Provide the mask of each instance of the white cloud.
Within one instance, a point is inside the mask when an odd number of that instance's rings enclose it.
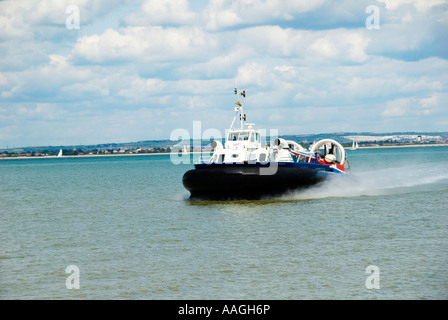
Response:
[[[251,63],[247,63],[238,68],[237,80],[239,85],[248,87],[248,86],[252,87],[255,85],[260,88],[268,88],[272,87],[275,76],[269,69],[267,65],[259,64],[253,62]]]
[[[145,96],[150,95],[156,95],[161,93],[166,92],[166,83],[158,79],[150,79],[134,78],[130,84],[130,86],[124,88],[119,91],[117,95],[131,99],[137,97]]]
[[[145,49],[146,45],[144,42],[138,41],[138,36],[131,36],[131,29],[124,29],[124,34],[112,29],[107,29],[104,33],[100,35],[84,36],[79,38],[72,52],[74,59],[82,59],[94,63],[107,63],[124,60],[130,60],[142,55]],[[138,34],[142,27],[137,27],[132,29],[133,34]]]
[[[175,76],[196,79],[205,77],[214,79],[223,78],[233,78],[237,71],[238,67],[245,63],[248,60],[256,56],[256,52],[248,46],[241,46],[237,45],[226,47],[230,51],[225,51],[225,49],[219,50],[219,55],[211,54],[203,58],[203,61],[199,61],[198,63],[194,63],[183,65],[175,69],[177,75]],[[219,48],[225,48],[226,46],[220,43]]]
[[[18,39],[16,38],[25,39],[29,39],[33,36],[31,30],[23,27],[25,24],[22,15],[17,12],[22,9],[18,5],[18,1],[16,2],[2,1],[4,2],[0,2],[0,42],[9,39]]]
[[[48,63],[19,72],[6,72],[1,75],[4,83],[1,94],[3,98],[8,98],[9,101],[30,101],[41,102],[50,99],[64,99],[60,90],[63,86],[79,82],[83,82],[91,79],[94,75],[89,69],[77,68],[67,63],[66,57],[55,55],[50,55]]]
[[[416,60],[435,56],[447,58],[448,52],[443,44],[445,41],[445,31],[448,27],[448,2],[444,0],[424,1],[426,0],[403,0],[395,1],[381,0],[384,4],[380,11],[381,21],[381,29],[374,32],[368,32],[371,39],[368,49],[368,53],[409,60]]]
[[[411,106],[412,101],[410,99],[406,98],[404,99],[398,99],[388,102],[384,110],[381,114],[384,116],[389,117],[399,117],[404,115],[409,112],[409,110]]]
[[[213,52],[217,45],[214,35],[208,34],[196,27],[165,28],[160,26],[148,26],[146,27],[136,26],[120,28],[119,30],[108,29],[103,33],[99,35],[85,36],[79,38],[72,51],[72,56],[75,61],[86,61],[90,63],[106,64],[116,62],[137,60],[150,62],[153,61],[165,61],[197,59]]]
[[[433,115],[436,117],[444,114],[440,107],[439,101],[439,96],[435,94],[430,97],[426,98],[420,98],[412,97],[395,99],[387,102],[386,106],[381,114],[386,117],[393,117],[410,116],[415,117],[421,119],[421,117],[427,117]],[[446,94],[442,94],[440,97],[445,96],[445,98],[441,98],[446,100]],[[445,114],[446,117],[446,111]]]
[[[19,1],[8,0],[0,2],[0,32],[0,40],[5,39],[31,39],[37,35],[45,39],[53,37],[57,34],[67,34],[66,21],[69,16],[66,11],[67,7],[74,5],[79,8],[79,16],[81,24],[81,28],[96,19],[120,7],[133,2],[133,0],[122,1],[118,0],[45,0],[41,1],[29,0],[21,0]]]
[[[38,103],[31,105],[23,105],[18,107],[16,111],[17,115],[24,119],[36,119],[42,121],[52,121],[58,118],[61,118],[65,113],[62,108],[59,107],[54,104],[46,103]]]
[[[436,106],[438,106],[438,97],[435,95],[432,96],[428,98],[423,98],[419,100],[420,104],[422,108],[426,109],[425,111],[430,109]]]
[[[332,63],[336,61],[338,63],[357,63],[364,62],[367,58],[366,49],[370,40],[363,30],[354,30],[340,29],[319,31],[299,30],[288,28],[282,28],[278,26],[263,26],[249,28],[236,32],[236,46],[242,47],[246,46],[255,49],[258,57],[282,57],[303,58],[309,63]]]
[[[188,0],[145,0],[142,5],[140,12],[130,14],[125,20],[128,25],[138,25],[142,26],[151,25],[166,25],[164,24],[176,25],[191,24],[198,18],[198,14],[190,10],[189,4]]]
[[[367,47],[369,40],[364,33],[364,31],[356,31],[341,29],[322,32],[314,32],[316,40],[315,40],[308,46],[308,57],[312,60],[316,60],[324,62],[329,62],[337,61],[338,63],[343,62],[352,62],[357,63],[364,62],[368,57],[365,51]]]
[[[435,6],[446,3],[446,0],[377,0],[377,2],[384,3],[386,9],[393,10],[395,10],[406,5],[411,5],[415,7],[418,11],[425,11]]]
[[[338,55],[338,51],[329,39],[323,38],[319,38],[312,44],[310,48],[312,52],[327,58],[333,58],[337,56]]]
[[[239,0],[235,1],[211,0],[203,12],[206,29],[211,30],[217,30],[224,28],[240,25],[248,25],[263,22],[265,23],[271,21],[285,20],[289,21],[293,19],[295,14],[312,11],[320,7],[325,2],[322,0],[313,1],[299,0],[270,0],[266,1],[260,0],[252,0],[248,1]]]

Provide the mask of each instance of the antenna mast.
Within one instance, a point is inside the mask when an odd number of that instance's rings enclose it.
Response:
[[[238,115],[239,112],[240,116],[241,130],[245,129],[244,128],[244,121],[246,121],[246,114],[243,114],[243,105],[238,98],[236,102],[237,108],[236,106],[235,110]],[[246,95],[246,93],[244,89],[242,92],[238,92],[237,88],[235,88],[234,91],[235,95],[238,95],[245,99]],[[233,122],[232,125],[233,127]],[[235,116],[236,118],[236,115]]]

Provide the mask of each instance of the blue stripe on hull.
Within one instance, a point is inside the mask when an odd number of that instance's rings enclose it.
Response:
[[[313,163],[303,162],[246,162],[242,163],[241,162],[237,163],[213,163],[207,164],[209,163],[196,164],[195,167],[196,169],[200,169],[216,167],[216,168],[231,167],[237,167],[248,168],[252,167],[257,168],[268,168],[273,167],[277,164],[279,168],[296,168],[309,169],[317,171],[324,171],[338,173],[343,173],[339,169],[331,167],[327,165]]]

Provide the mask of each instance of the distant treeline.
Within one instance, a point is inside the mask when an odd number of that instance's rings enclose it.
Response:
[[[204,147],[210,144],[210,141],[200,140],[181,141],[163,140],[146,140],[144,141],[121,143],[110,143],[90,145],[54,146],[44,146],[28,147],[0,149],[0,156],[33,156],[46,155],[51,156],[56,155],[62,148],[64,155],[77,155],[109,153],[161,153],[171,149],[176,145],[189,145],[192,147],[200,146]],[[448,132],[403,132],[383,133],[359,132],[355,133],[351,132],[340,132],[338,133],[328,133],[297,135],[284,135],[279,137],[288,140],[292,140],[301,144],[302,146],[307,147],[311,144],[319,140],[327,138],[333,139],[339,142],[345,147],[351,147],[352,141],[346,136],[374,136],[395,135],[409,134],[410,135],[424,135],[428,136],[435,135],[439,136],[447,142],[448,136]],[[388,141],[379,141],[358,141],[359,146],[383,145],[398,144],[405,144],[410,142]],[[424,141],[423,143],[440,143],[444,141]]]
[[[102,150],[94,149],[90,149],[86,150],[82,149],[62,149],[64,156],[90,155],[113,154],[143,154],[164,153],[171,152],[171,147],[155,147],[157,148],[143,149],[140,148],[136,149],[106,149]],[[1,151],[0,157],[29,157],[52,156],[57,156],[60,149],[56,150],[26,151]]]

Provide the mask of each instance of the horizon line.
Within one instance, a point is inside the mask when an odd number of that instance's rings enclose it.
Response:
[[[448,134],[448,131],[400,131],[378,132],[367,131],[359,132],[353,132],[346,131],[342,132],[328,132],[314,133],[292,134],[287,134],[279,135],[279,137],[286,136],[290,136],[303,137],[321,135],[337,135],[358,134],[389,135],[407,134],[412,133],[418,134],[427,133],[444,133]],[[93,143],[75,144],[45,145],[39,145],[29,146],[31,145],[23,146],[16,146],[10,147],[6,144],[6,148],[0,148],[0,150],[6,150],[28,148],[55,147],[54,148],[66,147],[89,146],[101,145],[114,144],[129,144],[147,142],[155,142],[178,141],[180,140],[162,139],[148,139],[146,140],[142,140],[122,142],[113,142]],[[191,141],[199,140],[201,141],[205,141],[208,139],[188,139]]]

